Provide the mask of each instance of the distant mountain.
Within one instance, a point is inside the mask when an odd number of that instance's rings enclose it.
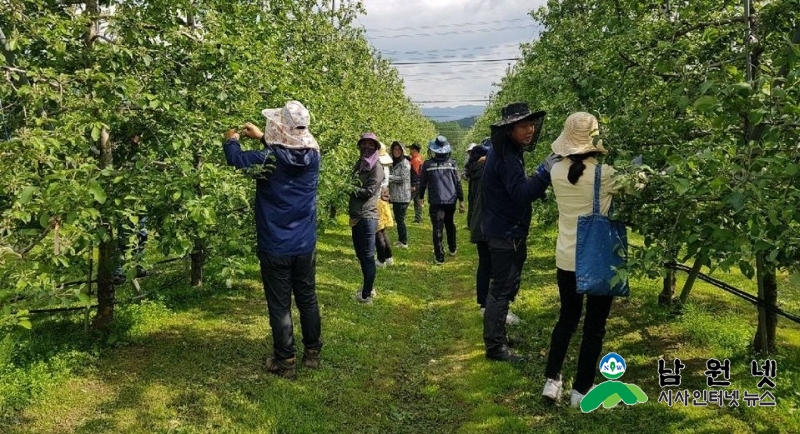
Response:
[[[486,107],[478,105],[464,105],[466,106],[450,107],[426,107],[422,108],[422,114],[437,122],[443,122],[460,120],[466,118],[480,116],[485,111]]]

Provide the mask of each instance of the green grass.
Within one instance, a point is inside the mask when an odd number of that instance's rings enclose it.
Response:
[[[296,382],[265,375],[260,365],[272,346],[255,257],[244,279],[230,288],[212,281],[202,290],[181,286],[165,290],[148,302],[119,308],[116,344],[102,347],[84,336],[80,315],[39,319],[31,333],[19,336],[9,363],[0,370],[0,433],[478,433],[581,432],[608,433],[693,432],[697,433],[800,432],[797,387],[800,383],[800,327],[785,321],[779,322],[777,408],[686,408],[658,403],[657,359],[681,357],[685,364],[682,388],[705,388],[705,359],[731,359],[733,388],[754,391],[757,382],[749,375],[749,349],[756,321],[756,308],[718,289],[698,283],[682,316],[675,317],[656,304],[660,281],[633,280],[631,297],[614,302],[604,349],[625,356],[629,368],[621,380],[639,385],[649,397],[647,404],[582,413],[565,405],[551,406],[540,399],[549,336],[557,317],[558,303],[553,254],[555,231],[534,227],[520,295],[512,307],[524,321],[510,331],[526,340],[520,351],[532,359],[521,367],[487,361],[483,353],[481,317],[475,301],[473,272],[477,257],[459,214],[459,254],[439,267],[433,266],[429,225],[410,225],[410,250],[395,250],[396,267],[379,270],[376,285],[378,296],[372,306],[358,305],[349,298],[361,282],[347,225],[329,227],[320,237],[318,248],[318,291],[323,319],[323,367],[317,371],[299,369]],[[780,281],[783,308],[800,312],[797,290]],[[574,374],[580,331],[574,339],[563,370],[567,385]],[[755,285],[737,274],[716,276],[753,293]]]

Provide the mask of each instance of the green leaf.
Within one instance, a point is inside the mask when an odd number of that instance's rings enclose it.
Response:
[[[791,274],[789,280],[791,284],[800,287],[800,271]]]
[[[728,197],[727,202],[733,206],[734,210],[739,211],[744,207],[744,202],[746,197],[743,193],[739,192],[735,192]]]
[[[95,142],[99,140],[100,138],[101,132],[101,128],[97,125],[93,125],[91,133],[91,137]]]
[[[23,320],[19,320],[17,324],[22,327],[29,330],[32,329],[32,324],[30,320],[26,319],[21,319]]]
[[[176,191],[176,192],[172,194],[172,200],[175,201],[179,200],[181,196],[181,192],[180,191]]]
[[[106,200],[106,194],[102,187],[98,183],[91,182],[88,187],[94,198],[98,203],[103,204]]]
[[[699,98],[693,103],[693,107],[699,111],[703,112],[708,111],[712,108],[717,105],[717,99],[710,95],[706,95]]]
[[[24,204],[23,205],[27,204],[31,201],[33,193],[35,192],[36,188],[31,186],[30,186],[23,188],[23,189],[20,194],[20,204]]]

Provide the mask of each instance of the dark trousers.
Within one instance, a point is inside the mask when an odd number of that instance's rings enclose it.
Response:
[[[476,242],[476,246],[478,254],[478,264],[476,272],[476,284],[477,302],[481,308],[486,307],[486,301],[489,290],[491,278],[491,271],[492,267],[490,250],[487,242]]]
[[[446,230],[447,243],[450,252],[455,252],[457,248],[456,241],[456,228],[454,222],[454,216],[456,208],[456,204],[444,204],[442,205],[430,205],[430,216],[433,228],[433,238],[434,252],[436,260],[440,262],[444,261],[443,234]]]
[[[597,364],[601,354],[603,342],[606,331],[606,323],[613,301],[613,297],[587,295],[586,314],[584,319],[583,334],[579,352],[577,371],[572,388],[583,394],[587,393],[592,386],[598,368]],[[557,279],[560,297],[560,315],[552,333],[550,347],[545,374],[547,378],[557,379],[561,369],[571,338],[576,330],[581,317],[584,296],[576,292],[577,281],[575,272],[557,269]]]
[[[506,317],[509,309],[509,305],[515,298],[520,288],[522,269],[527,256],[526,239],[504,239],[490,238],[488,244],[491,260],[491,275],[492,279],[486,301],[486,309],[484,315],[484,341],[487,353],[497,354],[504,351],[507,345],[506,326]]]
[[[409,203],[392,203],[394,218],[395,222],[397,226],[398,237],[398,241],[403,244],[408,244],[407,228],[405,219]]]
[[[294,295],[295,303],[299,312],[304,349],[318,349],[322,348],[321,335],[321,322],[315,287],[315,253],[296,256],[273,256],[263,252],[258,252],[262,279],[267,303],[270,325],[272,331],[274,356],[279,359],[289,359],[295,357],[295,345],[291,312],[292,293]]]
[[[390,240],[387,233],[385,228],[376,233],[375,243],[376,243],[377,258],[379,262],[385,262],[389,258],[393,256],[392,254]]]
[[[377,224],[377,219],[366,219],[362,218],[351,229],[353,243],[356,255],[360,263],[363,281],[362,290],[362,297],[366,298],[370,296],[372,291],[376,274],[375,253],[375,247]]]
[[[418,191],[415,191],[412,195],[412,200],[414,204],[414,214],[415,212],[414,221],[416,223],[422,223],[422,208],[423,198],[420,197]]]

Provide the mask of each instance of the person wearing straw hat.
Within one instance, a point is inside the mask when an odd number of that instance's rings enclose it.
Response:
[[[423,164],[419,191],[421,199],[428,190],[429,213],[433,228],[434,264],[439,265],[443,264],[445,259],[443,244],[443,232],[446,232],[447,243],[450,255],[455,256],[457,252],[456,227],[454,221],[454,216],[456,208],[456,201],[460,202],[459,211],[465,213],[463,192],[456,161],[450,158],[451,146],[446,137],[440,135],[429,142],[429,150],[434,156]]]
[[[515,298],[520,288],[522,268],[527,257],[526,241],[531,220],[533,200],[545,198],[545,191],[550,184],[549,168],[554,160],[549,157],[532,176],[526,176],[524,168],[524,151],[534,151],[546,113],[542,111],[532,112],[526,103],[518,102],[503,107],[501,111],[502,119],[491,126],[491,139],[492,147],[487,156],[482,182],[481,230],[487,239],[491,260],[491,275],[492,279],[486,301],[483,335],[487,359],[514,362],[524,362],[524,358],[511,350],[506,332],[506,324],[509,318],[509,305]]]
[[[353,169],[356,183],[349,199],[348,210],[350,218],[351,234],[355,252],[360,264],[363,280],[361,288],[352,296],[354,300],[362,304],[371,304],[376,294],[373,287],[376,274],[376,264],[375,260],[376,238],[379,217],[378,204],[381,189],[384,179],[384,171],[382,166],[379,162],[379,154],[380,142],[374,132],[363,133],[357,144],[359,151],[359,158]]]
[[[256,182],[255,214],[259,262],[273,340],[273,355],[266,359],[265,368],[270,373],[289,378],[296,377],[295,344],[291,314],[292,293],[299,312],[304,347],[303,366],[316,369],[320,365],[321,335],[321,322],[316,292],[315,278],[317,210],[316,205],[321,156],[318,143],[309,130],[310,113],[299,101],[288,101],[283,108],[265,109],[262,114],[266,120],[265,133],[252,123],[245,124],[244,135],[261,142],[263,149],[255,151],[242,151],[239,141],[239,134],[230,129],[225,135],[224,151],[228,164],[246,171]]]
[[[596,116],[583,112],[576,112],[567,118],[562,133],[552,144],[552,153],[566,158],[552,166],[551,174],[553,189],[559,212],[556,254],[557,278],[560,300],[560,315],[552,333],[545,374],[546,380],[542,395],[550,400],[559,401],[562,390],[561,368],[572,336],[578,327],[583,307],[583,295],[577,293],[575,266],[578,216],[592,214],[595,178],[586,174],[594,174],[598,163],[597,157],[608,152],[596,137],[600,131]],[[577,407],[583,397],[592,387],[604,340],[606,323],[614,297],[587,295],[586,312],[576,374],[573,381],[570,400],[573,407]],[[602,163],[600,181],[600,212],[607,215],[611,206],[612,197],[617,191],[613,182],[614,169]]]

